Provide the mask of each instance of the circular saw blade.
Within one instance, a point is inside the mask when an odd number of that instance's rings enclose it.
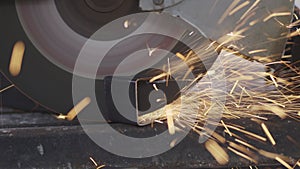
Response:
[[[141,34],[152,29],[152,33],[163,32],[167,34],[171,32],[173,36],[179,39],[184,36],[189,37],[194,37],[185,32],[197,32],[197,29],[190,25],[186,22],[179,18],[172,17],[167,14],[154,13],[149,19],[146,15],[133,23],[133,29],[127,29],[125,24],[128,19],[132,19],[134,15],[128,15],[132,18],[120,18],[122,22],[113,22],[120,25],[117,25],[114,30],[103,30],[112,35],[119,35],[112,38],[114,39],[100,39],[89,39],[70,28],[59,15],[53,0],[47,0],[45,1],[10,1],[7,6],[1,6],[1,13],[0,20],[6,21],[6,25],[1,28],[3,36],[0,41],[1,46],[6,50],[1,50],[1,55],[6,56],[1,58],[0,67],[5,76],[23,93],[36,102],[51,110],[51,111],[65,114],[74,106],[72,96],[72,88],[73,68],[75,61],[86,41],[95,41],[97,45],[102,44],[111,45],[109,42],[117,43],[134,32]],[[19,42],[24,43],[24,54],[22,62],[20,72],[14,75],[9,69],[14,46]],[[78,77],[89,79],[89,68],[94,68],[99,65],[93,63],[93,58],[86,58],[86,64],[81,65],[82,69],[74,75]],[[100,100],[105,100],[105,88],[103,81],[105,76],[111,75],[111,72],[101,74],[96,79],[98,95]],[[130,44],[122,47],[116,56],[127,50],[131,51],[140,46],[139,42],[131,42]],[[171,49],[176,46],[176,43],[166,41],[167,49]],[[199,67],[197,74],[204,73],[208,70]],[[216,58],[218,52],[212,52],[212,61]],[[199,36],[205,40],[205,37],[199,33]],[[196,40],[192,38],[189,40],[193,42]],[[206,38],[206,45],[210,43]],[[144,61],[145,64],[149,63]]]

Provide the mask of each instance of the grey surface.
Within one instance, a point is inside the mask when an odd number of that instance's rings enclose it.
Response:
[[[300,7],[300,0],[295,0],[295,5],[298,7]]]
[[[250,165],[255,166],[250,162],[235,155],[228,151],[230,158],[229,164],[225,166],[219,166],[214,159],[205,149],[203,144],[199,144],[197,134],[191,133],[186,137],[184,141],[166,153],[152,158],[136,159],[123,158],[109,153],[100,148],[88,138],[80,126],[73,122],[58,120],[51,115],[42,113],[27,113],[23,114],[10,112],[9,114],[5,113],[1,113],[0,142],[0,169],[29,168],[31,169],[36,168],[40,169],[45,168],[71,169],[96,168],[88,157],[92,157],[100,164],[105,164],[108,168],[208,168],[248,167]],[[258,142],[248,138],[241,134],[239,134],[251,144],[268,151],[280,153],[294,157],[296,159],[300,158],[300,147],[290,142],[286,139],[286,135],[291,135],[299,144],[299,123],[293,120],[282,120],[275,118],[270,118],[267,124],[273,124],[272,130],[277,143],[276,147],[269,146],[271,144]],[[162,132],[166,129],[166,125],[162,125],[156,124],[153,129],[149,126],[143,127],[132,126],[123,124],[110,124],[120,132],[126,135],[144,137]],[[249,130],[259,134],[263,135],[259,125],[246,119],[239,119],[241,120],[228,121],[228,123],[234,123],[244,126]],[[280,166],[276,161],[259,156],[259,168]],[[104,129],[103,131],[96,131],[104,137],[110,136]],[[217,132],[222,133],[222,129],[218,128]]]

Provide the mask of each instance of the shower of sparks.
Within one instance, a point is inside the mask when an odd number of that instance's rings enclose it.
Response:
[[[296,119],[300,119],[300,103],[299,105],[300,97],[294,89],[300,84],[300,77],[296,69],[291,65],[287,65],[280,62],[273,63],[283,66],[286,70],[281,72],[280,76],[275,75],[265,72],[265,67],[263,64],[247,61],[237,56],[229,55],[224,55],[225,59],[224,67],[227,81],[228,91],[223,91],[227,101],[223,106],[226,109],[223,115],[224,119],[232,119],[247,118],[268,121],[265,115],[275,115],[283,119],[290,117]],[[196,88],[204,89],[190,92],[187,96],[183,95],[182,100],[186,99],[186,104],[183,109],[181,104],[177,102],[170,104],[172,111],[169,110],[168,113],[176,112],[178,114],[173,116],[172,122],[170,126],[182,125],[191,127],[197,133],[207,130],[201,126],[205,121],[207,116],[214,105],[209,102],[214,92],[219,92],[217,88],[207,88],[208,81],[200,80]],[[252,139],[264,142],[268,139],[274,147],[277,143],[264,123],[261,124],[266,137],[260,135],[253,132],[249,131],[244,127],[230,124],[226,124],[222,119],[217,126],[223,126],[226,133],[233,137],[236,143],[229,143],[227,149],[240,156],[254,163],[258,163],[257,154],[271,159],[278,160],[282,159],[281,164],[285,161],[288,165],[293,164],[289,157],[284,156],[274,153],[262,150],[251,145],[241,138],[234,131],[241,133]],[[221,155],[217,152],[224,150],[219,144],[212,144],[211,139],[205,146],[219,164],[226,164],[228,154],[226,152]],[[219,143],[226,145],[226,139],[215,132],[211,132],[211,136],[216,139]],[[161,120],[169,119],[159,111],[152,118]],[[250,152],[244,148],[246,147],[254,151]],[[290,78],[299,80],[291,82]],[[205,132],[210,134],[209,130]],[[246,146],[241,148],[241,145]],[[148,118],[146,116],[142,118]]]
[[[176,127],[189,127],[202,137],[207,137],[209,140],[205,143],[205,147],[220,165],[228,164],[229,156],[223,147],[225,147],[230,151],[239,156],[246,159],[255,164],[259,164],[259,156],[263,156],[278,161],[284,166],[288,168],[292,165],[297,165],[294,160],[290,157],[263,150],[250,144],[244,137],[263,143],[270,141],[270,145],[277,146],[276,142],[264,122],[269,120],[268,116],[277,116],[283,119],[290,118],[300,121],[300,98],[299,94],[300,78],[300,69],[285,61],[278,61],[274,62],[270,59],[266,57],[260,57],[259,54],[268,53],[267,49],[260,48],[251,50],[246,53],[254,55],[255,62],[250,58],[237,51],[242,49],[230,43],[240,39],[248,38],[242,34],[250,28],[248,27],[240,30],[234,30],[221,38],[223,43],[219,44],[218,40],[199,48],[199,50],[207,52],[211,50],[219,51],[223,48],[224,54],[218,57],[223,57],[222,62],[222,67],[217,66],[210,69],[213,72],[219,69],[224,69],[227,87],[228,91],[224,91],[217,87],[211,88],[211,81],[203,74],[195,79],[190,79],[191,84],[182,90],[181,102],[175,101],[168,105],[168,109],[155,111],[150,115],[146,115],[139,117],[139,121],[144,122],[157,120],[160,122],[167,121],[169,132],[174,133]],[[224,108],[223,119],[219,123],[211,122],[211,124],[224,128],[224,133],[228,134],[233,141],[228,141],[227,138],[216,132],[211,131],[202,125],[207,122],[210,113],[217,104]],[[260,124],[265,136],[254,131],[250,131],[245,127],[224,122],[228,120],[240,119],[246,118]],[[188,63],[193,63],[192,57],[193,53],[190,51],[188,55],[179,52],[174,55],[183,63],[175,66],[173,70],[180,69]],[[240,1],[235,0],[231,6],[224,14],[224,18],[221,18],[219,22],[223,22],[227,16],[233,13],[240,8],[248,6],[249,4],[238,5]],[[256,23],[268,21],[277,17],[290,15],[290,13],[284,12],[270,14],[269,16],[260,20],[252,20]],[[225,103],[213,103],[211,100],[216,92],[227,98]],[[150,82],[167,77],[171,72],[167,72],[153,77]],[[283,38],[291,37],[300,35],[297,31],[287,34]],[[272,70],[274,65],[283,70],[278,72],[266,71],[268,69]],[[249,14],[255,10],[254,4],[244,13]],[[191,69],[187,69],[183,76],[186,81],[187,74],[191,73]],[[240,20],[248,19],[246,15]],[[260,0],[256,0],[255,4],[260,3]],[[300,23],[299,21],[290,25]],[[197,84],[192,88],[192,84]],[[170,145],[174,146],[173,141]],[[223,45],[228,46],[225,49]]]
[[[223,165],[227,163],[229,156],[219,143],[223,145],[231,152],[256,164],[259,163],[259,155],[276,160],[282,159],[281,164],[285,162],[289,165],[295,165],[292,158],[275,153],[266,151],[259,148],[255,147],[242,138],[244,136],[253,140],[266,143],[269,139],[271,145],[275,146],[276,143],[274,138],[267,127],[262,121],[266,121],[270,120],[266,116],[275,115],[283,119],[290,117],[299,120],[300,118],[300,97],[296,90],[300,83],[300,74],[297,68],[284,62],[276,62],[265,64],[258,63],[249,61],[234,55],[229,55],[226,53],[222,55],[224,58],[223,69],[225,69],[225,74],[228,91],[222,91],[217,87],[213,88],[209,87],[210,81],[204,77],[196,84],[196,86],[180,97],[184,103],[175,101],[168,105],[168,109],[157,111],[149,116],[145,115],[138,120],[145,121],[150,117],[152,121],[159,120],[159,122],[167,120],[169,130],[173,129],[172,134],[177,126],[187,126],[204,137],[213,138],[216,142],[211,139],[205,145],[206,149],[209,151],[219,164]],[[220,124],[213,124],[224,128],[224,132],[231,136],[234,142],[230,142],[224,137],[217,133],[202,127],[211,111],[216,104],[211,102],[213,95],[221,92],[226,98],[226,103],[219,103],[225,110],[222,117],[225,119],[220,121]],[[242,118],[248,118],[260,124],[266,136],[265,137],[253,131],[248,131],[245,127],[233,124],[227,124],[224,120],[228,119],[239,119]],[[265,71],[268,65],[279,65],[285,69],[278,74],[269,73]],[[166,76],[166,74],[162,74],[154,79],[156,80]],[[214,67],[212,67],[212,72],[214,71]],[[170,146],[174,146],[173,142]],[[216,70],[220,67],[215,67]],[[289,80],[294,78],[294,81]]]
[[[20,41],[19,41],[17,42],[16,42],[13,48],[10,62],[9,67],[9,71],[12,76],[18,76],[20,74],[22,66],[23,59],[25,50],[25,46],[24,42]]]
[[[230,157],[227,150],[255,164],[259,164],[259,156],[275,160],[287,168],[296,168],[290,165],[300,166],[300,162],[290,157],[277,153],[266,151],[252,143],[255,142],[277,146],[276,141],[267,127],[264,122],[268,121],[270,116],[277,116],[283,119],[290,118],[300,122],[300,97],[299,93],[300,81],[300,70],[292,64],[284,61],[272,61],[272,56],[268,57],[261,57],[260,54],[268,53],[268,49],[261,48],[259,44],[253,45],[258,48],[253,48],[245,53],[255,56],[251,58],[240,52],[249,46],[238,46],[238,41],[248,37],[247,31],[258,24],[273,20],[277,21],[279,27],[291,28],[300,24],[300,19],[288,25],[284,25],[277,18],[293,15],[289,12],[277,12],[273,13],[269,12],[267,16],[255,18],[256,12],[262,0],[256,0],[251,5],[249,1],[233,0],[218,21],[219,24],[225,23],[227,17],[245,10],[237,23],[236,28],[218,39],[198,48],[194,51],[176,52],[175,57],[181,62],[176,62],[175,67],[169,60],[165,67],[167,67],[167,71],[153,77],[149,81],[150,83],[163,79],[168,80],[171,74],[174,75],[179,72],[184,73],[176,79],[183,80],[190,80],[190,83],[182,91],[180,98],[167,105],[163,108],[137,118],[141,124],[154,123],[167,123],[169,132],[172,136],[178,128],[190,128],[199,135],[208,139],[204,145],[207,150],[221,166],[228,164]],[[222,66],[211,67],[212,71],[216,71],[220,69],[224,69],[224,74],[228,91],[218,86],[212,87],[210,79],[205,74],[201,74],[193,79],[187,79],[189,75],[195,67],[191,66],[185,72],[181,70],[188,65],[192,65],[197,62],[192,56],[196,54],[203,56],[202,61],[207,61],[211,58],[204,57],[213,51],[219,52],[222,50],[226,53],[222,55]],[[243,119],[241,118],[250,119],[261,127],[266,137],[262,136],[258,131],[250,131],[247,127],[240,124],[235,124],[227,123],[226,120]],[[288,33],[284,33],[279,38],[268,37],[264,43],[294,37],[300,35],[300,29]],[[210,121],[216,113],[211,113],[217,105],[224,109],[221,122]],[[203,126],[207,123],[223,129],[221,134]],[[215,98],[215,93],[226,98],[226,102],[212,102],[212,98]],[[272,65],[280,67],[282,71],[274,73],[265,70],[272,69]],[[171,148],[176,145],[177,140],[175,139],[170,142]],[[155,50],[147,46],[150,57]],[[124,21],[124,28],[129,28],[129,21]],[[286,136],[295,144],[300,144],[291,137]],[[195,32],[188,32],[188,36],[193,36]],[[282,58],[290,58],[292,55],[287,55]],[[158,91],[157,87],[154,83],[153,88]],[[228,134],[230,138],[225,137]],[[97,162],[93,163],[97,166]]]

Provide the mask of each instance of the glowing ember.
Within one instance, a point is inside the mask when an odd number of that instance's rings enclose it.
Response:
[[[66,119],[70,121],[71,121],[86,107],[90,104],[91,100],[89,97],[87,97],[82,100],[69,111],[67,115],[63,115],[61,114],[56,117],[59,119]]]
[[[169,132],[171,135],[175,134],[175,129],[173,115],[172,109],[171,107],[167,105],[166,108],[166,113],[168,128]]]
[[[258,162],[252,158],[234,149],[230,147],[228,147],[228,151],[229,150],[238,155],[252,162],[257,164]]]
[[[293,167],[292,167],[287,163],[279,157],[275,157],[275,159],[288,169],[293,169]]]
[[[293,15],[289,12],[282,12],[280,13],[273,13],[271,14],[263,20],[265,22],[269,20],[274,17],[287,16]]]
[[[105,167],[105,165],[101,165],[99,166],[95,160],[91,157],[89,158],[96,167],[96,169],[100,169]]]
[[[25,46],[24,42],[20,41],[16,42],[13,48],[13,49],[12,53],[9,67],[9,71],[12,76],[18,76],[21,71],[22,66],[23,58],[25,51]]]
[[[206,149],[210,152],[210,153],[216,160],[219,164],[224,165],[228,163],[229,161],[229,157],[228,155],[222,147],[216,142],[212,140],[208,140],[205,144]]]
[[[272,144],[273,145],[277,144],[276,143],[274,139],[266,125],[263,123],[262,122],[261,126],[263,129],[268,138]]]

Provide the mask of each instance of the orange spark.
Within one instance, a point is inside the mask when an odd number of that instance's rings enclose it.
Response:
[[[265,22],[266,22],[274,17],[286,16],[290,16],[291,14],[291,12],[280,12],[276,13],[273,13],[268,16],[264,19],[262,20]]]
[[[264,123],[261,123],[261,126],[263,130],[272,144],[274,146],[276,143],[273,137],[267,127]]]
[[[12,76],[16,76],[19,75],[20,71],[21,71],[23,59],[25,51],[25,46],[24,42],[20,41],[19,41],[17,42],[16,42],[13,48],[13,49],[10,61],[9,70],[9,71]]]
[[[66,117],[67,120],[71,121],[86,107],[90,104],[91,100],[89,97],[87,97],[82,100],[69,111]]]
[[[206,148],[210,153],[216,160],[219,164],[224,165],[228,163],[229,161],[229,157],[227,153],[225,151],[218,143],[213,140],[207,140],[209,141],[205,142],[205,146]]]

